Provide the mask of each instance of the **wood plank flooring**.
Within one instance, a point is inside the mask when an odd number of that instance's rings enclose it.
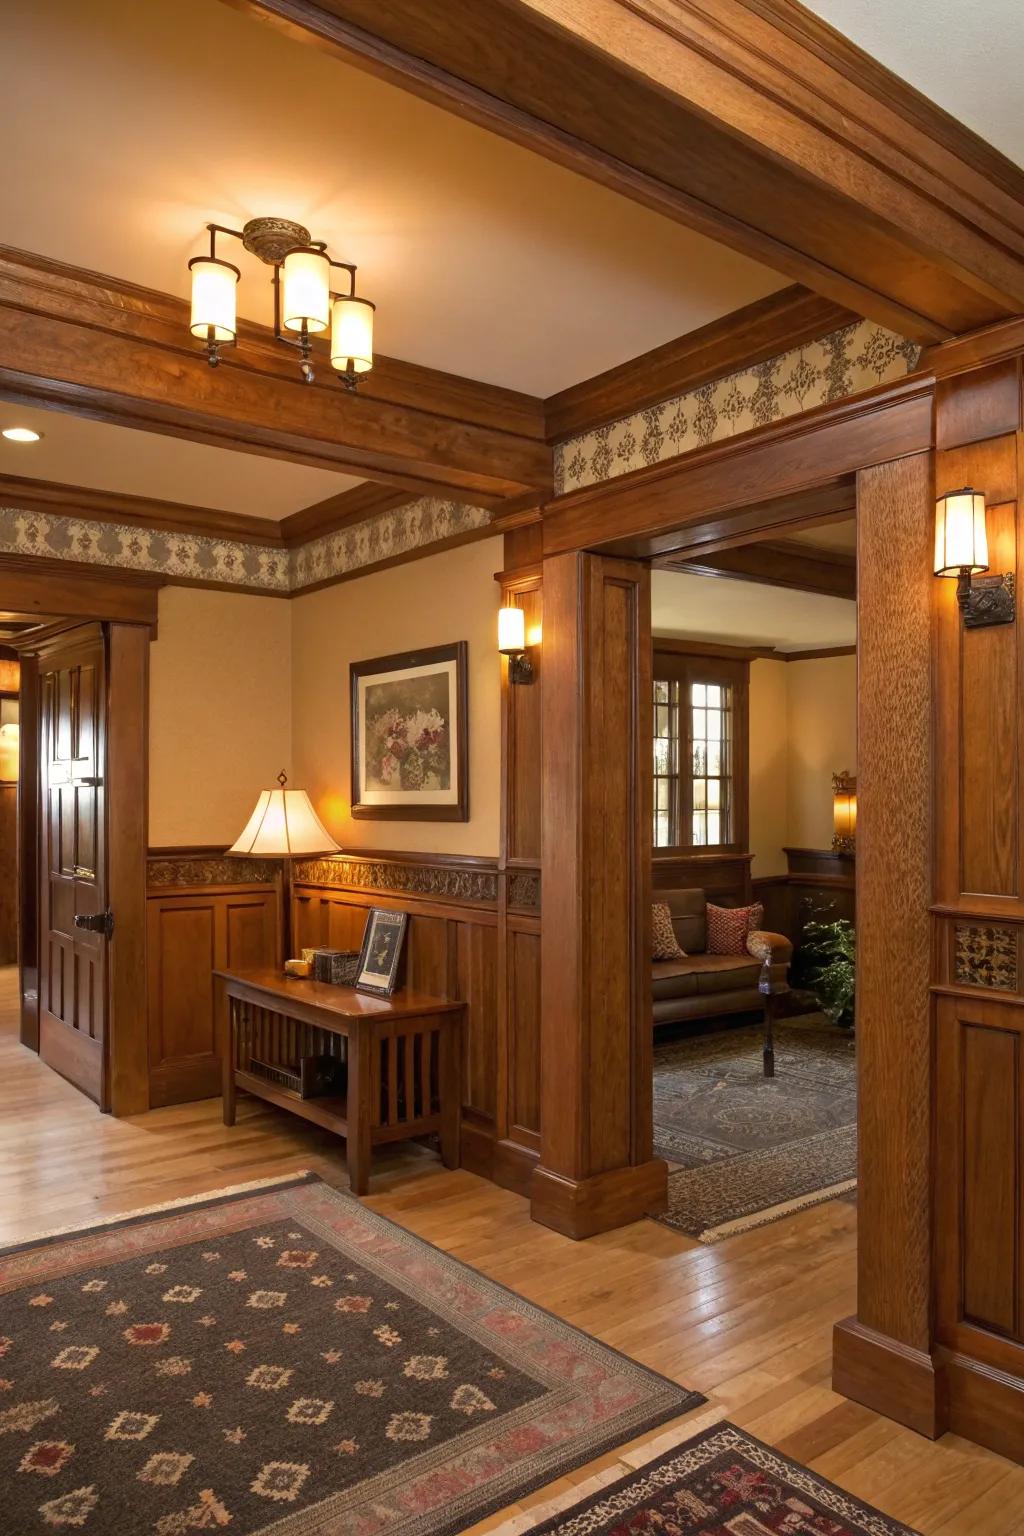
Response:
[[[663,1432],[603,1458],[474,1530],[525,1530],[553,1500],[575,1494],[595,1477],[609,1481],[674,1440],[726,1417],[928,1536],[1007,1536],[1024,1528],[1024,1469],[952,1435],[933,1444],[836,1395],[829,1389],[831,1324],[854,1311],[855,1207],[831,1203],[708,1248],[649,1221],[577,1245],[533,1223],[522,1200],[465,1172],[445,1172],[431,1152],[400,1147],[374,1164],[369,1204],[457,1257],[635,1358],[708,1395],[710,1403]],[[17,1043],[16,972],[0,969],[0,1243],[252,1179],[311,1167],[333,1182],[344,1183],[343,1145],[272,1106],[240,1098],[238,1126],[223,1128],[219,1100],[165,1109],[122,1121],[99,1115],[94,1106]]]

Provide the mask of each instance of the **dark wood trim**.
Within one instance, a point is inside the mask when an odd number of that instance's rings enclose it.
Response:
[[[856,321],[859,316],[798,284],[786,287],[637,357],[549,397],[544,404],[548,440],[555,442],[613,421],[789,351]]]
[[[150,1108],[147,1005],[146,841],[148,828],[149,668],[150,631],[138,625],[113,623],[108,626],[107,806],[107,892],[116,927],[108,946],[109,1103],[114,1116],[136,1115]]]
[[[38,659],[31,655],[20,655],[19,723],[20,727],[18,813],[19,989],[21,998],[20,1039],[22,1044],[35,1051],[39,1051],[39,963],[40,775],[39,771],[40,711]]]
[[[94,618],[155,626],[157,621],[157,595],[165,580],[160,576],[114,568],[100,567],[38,557],[0,554],[0,607],[14,611],[51,616],[56,613],[68,618]],[[24,653],[37,639],[31,635],[18,648]]]
[[[652,643],[652,679],[678,682],[681,686],[678,793],[676,812],[677,832],[690,828],[692,820],[692,776],[684,766],[692,760],[691,715],[687,701],[691,684],[705,682],[722,685],[732,692],[732,720],[731,763],[727,791],[730,800],[728,811],[732,834],[728,842],[706,846],[707,854],[722,854],[735,858],[748,848],[749,809],[749,657],[727,657],[708,649],[698,650],[678,644],[666,649],[655,637]],[[700,854],[701,846],[684,840],[655,849],[655,856],[673,854],[678,857],[690,857]]]
[[[856,556],[790,542],[773,543],[761,541],[746,546],[664,562],[668,568],[707,576],[752,582],[853,600],[856,596]]]
[[[544,508],[544,556],[576,549],[596,549],[633,558],[658,558],[686,547],[692,550],[738,532],[737,518],[764,528],[767,506],[778,519],[774,527],[785,525],[787,500],[795,493],[835,482],[862,468],[931,450],[934,380],[917,373],[896,384],[884,385],[640,470],[556,498]]]
[[[680,545],[676,552],[654,563],[669,566],[689,551],[705,555],[758,543],[775,541],[797,532],[847,520],[856,514],[855,474],[830,479],[783,495],[755,501],[726,517],[711,535],[699,524],[680,530]]]
[[[227,538],[238,542],[274,545],[282,542],[280,523],[274,520],[160,500],[132,494],[118,493],[10,475],[0,475],[0,497],[8,504],[22,509],[93,521]]]
[[[390,510],[403,506],[415,499],[410,493],[399,491],[387,486],[367,482],[304,508],[284,518],[279,525],[280,539],[290,549]]]
[[[623,2],[571,8],[554,0],[474,0],[474,5],[398,0],[384,8],[369,0],[230,0],[285,31],[651,207],[909,336],[928,340],[990,322],[1024,309],[1021,215],[1024,185],[1018,168],[828,28],[770,0],[718,14],[692,0],[680,0],[670,13]]]
[[[314,385],[303,384],[291,358],[265,327],[240,323],[238,345],[223,358],[213,385],[204,355],[188,334],[188,304],[183,300],[27,253],[0,247],[0,386],[8,400],[43,404],[108,421],[360,475],[370,474],[417,494],[438,492],[489,506],[526,491],[544,493],[551,485],[551,451],[543,441],[542,405],[508,391],[381,359],[355,398],[338,388],[327,365]]]
[[[950,339],[927,348],[920,357],[920,367],[929,371],[939,378],[951,377],[978,368],[1019,356],[1024,350],[1024,316],[1018,316]]]
[[[691,655],[728,660],[782,659],[772,647],[753,647],[675,637],[669,637],[656,634],[652,636],[652,649],[669,654],[683,656]]]

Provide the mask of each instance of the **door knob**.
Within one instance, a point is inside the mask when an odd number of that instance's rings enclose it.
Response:
[[[108,910],[95,914],[76,914],[74,918],[74,924],[77,929],[104,934],[108,939],[112,937],[114,929],[114,920],[112,911]]]

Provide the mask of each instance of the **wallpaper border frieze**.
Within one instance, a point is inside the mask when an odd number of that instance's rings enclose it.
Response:
[[[879,385],[906,377],[918,364],[921,347],[872,322],[863,319],[826,336],[595,429],[566,439],[554,448],[554,486],[556,496],[601,483]]]
[[[163,856],[150,854],[147,860],[147,889],[153,890],[177,887],[193,887],[246,884],[273,884],[280,876],[281,860],[200,854]]]
[[[345,889],[375,891],[484,904],[496,904],[498,891],[497,868],[463,867],[452,864],[431,863],[429,854],[420,862],[348,857],[343,857],[296,861],[293,872],[294,883]]]
[[[0,505],[0,553],[59,560],[159,575],[190,582],[234,586],[282,597],[416,551],[428,552],[431,546],[464,534],[487,530],[494,515],[485,509],[437,497],[423,497],[289,550],[283,547],[71,517]]]

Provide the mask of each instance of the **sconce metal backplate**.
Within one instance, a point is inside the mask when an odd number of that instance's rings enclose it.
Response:
[[[964,623],[966,627],[976,628],[1013,623],[1015,619],[1015,575],[1009,572],[999,575],[974,577],[963,609]]]
[[[526,684],[532,682],[534,677],[534,668],[530,656],[525,652],[520,653],[509,653],[508,658],[508,672],[509,682],[513,684]]]

